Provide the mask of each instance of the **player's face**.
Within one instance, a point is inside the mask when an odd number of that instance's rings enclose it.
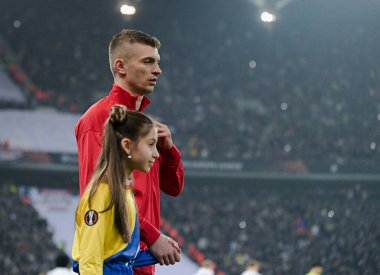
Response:
[[[159,66],[160,57],[158,51],[158,49],[150,46],[138,43],[135,43],[131,45],[130,44],[131,52],[127,58],[125,66],[126,71],[126,75],[125,82],[127,89],[132,93],[138,95],[145,95],[151,93],[153,91],[158,79],[158,77],[162,72]]]
[[[152,128],[148,135],[140,139],[137,143],[133,143],[131,147],[131,153],[132,159],[130,160],[130,164],[133,170],[139,170],[143,172],[148,172],[153,165],[155,161],[159,156],[156,145],[157,145],[158,136],[156,128],[152,126]]]

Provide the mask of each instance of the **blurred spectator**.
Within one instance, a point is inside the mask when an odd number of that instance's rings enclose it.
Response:
[[[321,275],[323,272],[323,267],[321,263],[314,263],[310,268],[309,272],[305,275]]]
[[[246,270],[240,275],[262,275],[259,272],[260,266],[260,262],[259,262],[255,260],[251,260],[247,263],[246,268]]]
[[[76,274],[71,269],[71,261],[69,257],[65,254],[63,253],[61,253],[57,255],[55,261],[55,267],[47,272],[46,275],[71,275]]]
[[[214,269],[214,263],[210,260],[206,259],[202,264],[202,265],[199,269],[194,275],[213,275],[215,274]]]

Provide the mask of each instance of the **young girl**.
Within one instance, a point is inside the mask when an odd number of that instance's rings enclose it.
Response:
[[[148,252],[139,253],[139,244],[140,240],[137,213],[132,187],[132,171],[137,170],[148,172],[159,155],[156,146],[158,136],[152,120],[141,112],[128,111],[126,107],[121,105],[116,105],[111,108],[109,117],[105,124],[103,145],[99,160],[91,180],[79,203],[76,214],[76,229],[74,238],[72,254],[74,271],[82,275],[93,274],[133,274],[132,267],[154,264],[158,261]]]

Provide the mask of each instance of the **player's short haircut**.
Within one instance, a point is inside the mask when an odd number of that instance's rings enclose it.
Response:
[[[127,44],[131,44],[138,43],[150,46],[159,49],[161,45],[160,41],[155,37],[145,33],[141,31],[129,29],[124,29],[115,35],[114,35],[109,45],[109,60],[111,72],[114,74],[114,70],[113,65],[115,58],[128,58],[128,51]]]

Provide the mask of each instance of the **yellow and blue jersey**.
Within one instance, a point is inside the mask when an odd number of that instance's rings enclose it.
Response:
[[[157,262],[151,254],[147,251],[139,251],[140,236],[138,223],[136,206],[131,189],[126,189],[126,206],[128,210],[128,224],[132,231],[130,243],[125,243],[117,229],[115,223],[115,207],[113,206],[110,210],[103,212],[108,206],[110,199],[110,192],[108,184],[105,182],[100,184],[91,201],[91,210],[88,203],[89,193],[89,188],[83,195],[79,204],[76,216],[76,228],[72,250],[73,266],[74,271],[78,272],[82,275],[93,274],[102,274],[106,275],[115,274],[133,274],[132,267],[154,264]]]

